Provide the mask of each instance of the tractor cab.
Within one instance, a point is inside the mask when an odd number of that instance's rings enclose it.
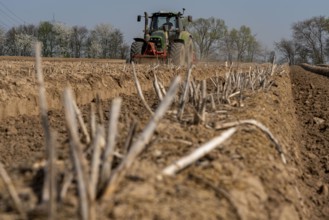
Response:
[[[151,32],[154,31],[158,30],[171,31],[176,31],[180,25],[179,26],[178,20],[179,22],[178,16],[171,13],[157,13],[152,15],[151,26]]]
[[[179,34],[182,29],[182,25],[180,17],[179,18],[180,14],[168,13],[163,13],[159,12],[161,13],[154,13],[151,18],[150,32],[151,38],[153,34],[154,35],[158,35],[160,32],[164,32],[165,36],[165,44],[168,45],[170,41],[171,41],[176,38],[178,38]]]

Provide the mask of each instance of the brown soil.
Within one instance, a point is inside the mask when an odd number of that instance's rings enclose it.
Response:
[[[300,168],[302,169],[302,173],[299,177],[302,184],[303,193],[305,197],[305,203],[312,211],[312,219],[329,219],[329,196],[328,192],[329,180],[329,110],[328,106],[329,100],[329,78],[306,71],[299,67],[293,67],[291,73],[291,77],[293,84],[293,93],[295,101],[297,115],[301,125],[300,129],[301,137],[300,146],[301,157]]]
[[[291,68],[291,73],[287,67],[285,72],[275,75],[273,86],[267,91],[247,94],[241,107],[234,105],[218,106],[219,113],[210,117],[209,124],[233,121],[244,119],[255,119],[267,126],[281,144],[287,157],[287,165],[283,164],[273,144],[264,133],[252,126],[244,126],[225,144],[173,177],[160,176],[160,170],[222,132],[206,128],[202,125],[182,124],[171,114],[167,114],[158,127],[152,140],[123,180],[110,201],[99,202],[97,206],[98,219],[325,219],[329,218],[328,201],[329,168],[328,155],[328,94],[328,79],[305,71],[298,67]],[[35,81],[33,62],[28,60],[14,60],[1,60],[0,75],[0,160],[4,165],[12,179],[30,219],[46,219],[46,213],[38,204],[41,195],[43,175],[40,165],[44,158],[44,136],[38,113],[37,85]],[[69,157],[68,139],[63,114],[61,96],[63,88],[69,83],[75,91],[77,101],[86,121],[88,121],[89,105],[96,100],[96,94],[99,94],[106,122],[111,100],[118,95],[124,99],[120,117],[118,147],[122,154],[126,136],[133,120],[138,121],[138,133],[144,127],[150,117],[146,110],[137,97],[129,65],[94,60],[93,62],[56,60],[43,62],[48,101],[51,110],[48,114],[52,128],[57,132],[58,142],[58,170],[64,174],[72,166],[66,162]],[[73,183],[66,197],[58,209],[58,219],[78,219],[78,205],[75,186]],[[154,109],[159,105],[150,82],[153,77],[148,66],[138,65],[137,72],[148,103]],[[0,219],[18,219],[9,195],[0,179]],[[197,79],[206,79],[225,72],[223,66],[199,64],[192,72]],[[177,70],[161,66],[157,71],[160,80],[167,85],[174,75],[185,74],[186,70]],[[210,89],[211,81],[207,80]]]

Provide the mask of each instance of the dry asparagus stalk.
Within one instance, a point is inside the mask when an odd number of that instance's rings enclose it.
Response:
[[[202,83],[202,102],[200,110],[200,113],[202,122],[205,122],[206,116],[206,104],[207,100],[206,99],[207,95],[206,86],[206,80],[203,80]]]
[[[147,110],[149,111],[152,116],[153,114],[153,112],[147,103],[144,97],[139,81],[137,77],[136,71],[135,68],[134,62],[132,62],[133,69],[133,73],[135,85],[137,90],[138,94]]]
[[[77,131],[77,125],[75,112],[74,112],[72,92],[70,89],[66,89],[64,93],[64,104],[65,114],[67,125],[70,140],[70,144],[73,160],[74,166],[77,174],[77,178],[79,195],[79,204],[80,214],[81,219],[85,220],[89,219],[90,210],[88,194],[88,190],[86,174],[87,174],[83,166],[84,160],[81,143],[80,142]]]
[[[217,147],[233,135],[237,130],[237,128],[230,128],[230,129],[224,132],[219,136],[214,138],[208,142],[201,146],[189,155],[185,157],[182,158],[171,165],[166,167],[162,172],[165,175],[173,175],[175,174],[186,167],[190,165],[199,159],[204,156],[212,150]]]
[[[160,120],[164,115],[174,99],[179,85],[180,78],[179,76],[174,79],[168,91],[166,96],[160,104],[152,118],[139,137],[133,144],[130,151],[113,174],[108,184],[102,197],[103,200],[109,200],[112,194],[123,177],[124,175],[131,166],[139,154],[144,150],[146,145],[150,140],[153,134],[156,127]]]
[[[51,145],[51,133],[49,124],[48,115],[47,116],[48,110],[46,97],[46,93],[42,71],[41,60],[41,43],[37,42],[35,46],[36,62],[36,70],[37,80],[39,88],[39,105],[40,109],[41,121],[45,137],[45,152],[47,157],[49,157],[49,153],[50,149],[49,148]],[[43,202],[47,202],[49,199],[49,186],[48,184],[44,184],[43,188],[42,199]],[[44,183],[48,183],[48,173],[45,169],[45,172]]]
[[[163,99],[163,96],[161,91],[160,88],[157,78],[156,74],[154,72],[154,78],[153,85],[156,93],[160,101],[164,100]]]
[[[94,139],[93,140],[92,147],[93,151],[91,164],[90,179],[89,188],[90,186],[89,192],[90,190],[90,196],[91,202],[94,202],[96,198],[97,192],[97,187],[99,175],[100,158],[101,152],[102,139],[104,138],[104,130],[103,126],[99,125],[98,124],[96,131],[96,135]]]
[[[225,129],[241,125],[246,124],[254,125],[255,126],[265,133],[275,145],[275,147],[280,156],[283,163],[286,164],[287,162],[283,151],[281,146],[278,141],[266,126],[259,122],[255,120],[249,119],[251,120],[242,120],[234,122],[224,123],[225,124],[220,124],[214,127],[216,130]]]
[[[0,175],[11,197],[14,203],[14,205],[16,209],[22,218],[25,219],[25,215],[23,210],[22,205],[17,192],[13,184],[11,179],[8,174],[4,168],[3,164],[0,161]]]
[[[124,147],[124,154],[128,153],[132,144],[133,138],[136,132],[137,124],[139,124],[135,121],[134,120],[131,124],[126,141]]]
[[[181,119],[182,115],[184,111],[185,102],[188,94],[188,91],[189,83],[192,71],[192,69],[191,67],[188,71],[185,81],[184,87],[184,91],[182,96],[181,97],[179,108],[178,115],[178,119]]]
[[[49,188],[49,208],[48,206],[49,214],[49,219],[56,219],[57,200],[57,196],[56,175],[57,174],[56,169],[56,145],[57,147],[56,137],[57,136],[52,133],[51,134],[51,142],[50,140],[51,145],[49,147],[48,166],[48,178],[49,182],[47,183]]]
[[[90,142],[90,136],[87,130],[85,123],[84,123],[82,115],[80,110],[77,105],[75,101],[73,99],[73,103],[74,109],[76,113],[78,120],[79,123],[81,127],[83,133],[85,137],[86,143],[87,144],[91,143]]]
[[[103,166],[101,172],[101,185],[104,185],[108,179],[111,173],[112,162],[115,149],[117,132],[117,127],[121,106],[122,100],[121,98],[117,98],[112,101],[111,112],[109,123],[108,133],[107,138],[107,142],[105,147],[105,151],[103,161]]]
[[[91,134],[92,138],[95,138],[96,130],[96,122],[95,109],[95,105],[92,103],[91,102],[90,109],[90,124]]]

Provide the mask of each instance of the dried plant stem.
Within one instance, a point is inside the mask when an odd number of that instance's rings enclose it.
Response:
[[[49,214],[49,219],[56,219],[57,199],[57,193],[56,178],[57,174],[56,167],[56,148],[57,144],[56,140],[56,136],[53,132],[51,135],[51,145],[49,146],[48,165],[48,171],[49,179],[48,177],[49,183],[45,183],[49,185],[49,208],[48,206]]]
[[[229,98],[227,99],[234,98],[232,97],[236,96],[240,94],[240,91],[236,91],[238,92],[233,93],[227,97]]]
[[[204,144],[190,154],[190,155],[186,156],[175,162],[171,165],[166,167],[162,172],[165,175],[173,175],[175,174],[186,167],[190,165],[217,147],[233,135],[237,130],[237,128],[230,128],[229,130],[225,131],[219,136],[214,138],[208,142]]]
[[[17,192],[13,184],[11,179],[8,174],[4,168],[3,164],[0,161],[0,175],[13,201],[15,208],[23,219],[25,219],[25,214],[23,210],[22,205]]]
[[[139,96],[141,99],[144,105],[151,115],[155,114],[153,112],[147,103],[145,99],[139,82],[135,68],[134,62],[132,62],[133,69],[133,73],[135,85]]]
[[[210,94],[211,106],[212,111],[216,111],[216,106],[215,101],[213,95],[214,94]]]
[[[75,112],[77,116],[79,124],[80,124],[82,131],[85,137],[86,144],[89,144],[90,142],[90,136],[88,132],[85,124],[80,110],[77,105],[75,101],[73,99],[73,104]]]
[[[184,110],[186,99],[188,94],[189,84],[192,72],[192,68],[190,68],[187,73],[184,86],[184,90],[183,95],[182,95],[180,100],[178,114],[177,116],[179,120],[181,120]]]
[[[39,105],[41,118],[41,122],[43,129],[45,137],[45,153],[48,158],[49,156],[49,148],[51,145],[51,134],[48,117],[48,110],[46,97],[46,93],[42,71],[41,60],[41,43],[37,42],[35,46],[36,62],[36,70],[37,80],[39,88]],[[46,203],[49,199],[49,187],[48,182],[49,175],[48,177],[48,173],[45,169],[44,185],[43,186],[42,201]]]
[[[179,143],[186,145],[192,146],[194,144],[191,142],[186,140],[180,139],[174,139],[162,138],[158,138],[157,140],[162,142],[166,142]]]
[[[202,99],[200,111],[201,121],[204,122],[205,122],[206,116],[206,107],[207,97],[206,84],[206,80],[203,80],[202,83]]]
[[[103,124],[104,121],[103,110],[101,103],[101,102],[98,92],[96,95],[96,104],[99,117],[99,123],[102,124]]]
[[[103,166],[101,172],[101,187],[105,184],[109,177],[111,173],[112,162],[116,144],[117,128],[118,121],[121,108],[122,99],[120,98],[115,98],[112,102],[110,119],[109,121],[109,125],[107,139],[107,143],[106,143],[104,155],[102,163]]]
[[[73,159],[73,163],[77,174],[77,178],[79,195],[79,203],[80,215],[81,219],[85,220],[89,219],[90,209],[88,196],[87,189],[88,189],[87,184],[86,172],[83,165],[84,160],[81,143],[80,142],[77,131],[77,125],[75,112],[74,112],[72,91],[70,89],[66,89],[64,93],[64,104],[65,114],[67,125],[70,141],[70,145]]]
[[[124,175],[131,166],[139,154],[144,150],[146,145],[150,140],[153,134],[156,127],[160,120],[164,115],[174,99],[179,85],[180,78],[178,75],[174,80],[162,102],[160,104],[150,121],[134,144],[132,145],[131,149],[128,154],[121,163],[117,169],[113,174],[108,184],[102,197],[103,200],[109,200],[112,194],[123,177]]]
[[[136,132],[137,124],[139,124],[135,121],[134,120],[131,124],[126,141],[124,147],[124,154],[128,153],[132,144],[133,138]]]
[[[91,102],[90,109],[90,124],[91,134],[92,138],[94,138],[96,133],[96,122],[95,109],[95,105],[92,103]]]
[[[162,96],[165,96],[166,94],[166,90],[162,83],[159,81],[158,82],[158,83],[160,90],[162,94]]]
[[[154,72],[154,77],[153,86],[157,95],[157,96],[161,102],[163,100],[163,96],[161,91],[160,88],[156,74]]]
[[[97,219],[97,214],[95,208],[96,203],[97,189],[99,176],[100,158],[102,142],[104,138],[104,128],[102,125],[98,125],[96,129],[96,134],[94,139],[93,140],[93,144],[92,146],[93,152],[91,164],[90,178],[89,187],[89,195],[90,199],[89,208],[89,219],[93,219],[93,220]]]
[[[243,120],[221,124],[215,126],[214,129],[218,130],[222,129],[226,129],[231,127],[235,127],[241,125],[248,124],[256,126],[258,128],[265,133],[274,144],[276,149],[280,156],[283,163],[286,164],[287,162],[283,151],[281,146],[278,141],[266,126],[265,126],[261,123],[255,120],[249,119],[251,120]]]
[[[64,179],[62,188],[60,192],[60,201],[63,201],[65,198],[68,190],[72,182],[73,178],[73,173],[70,169],[64,176]]]
[[[100,160],[101,148],[101,140],[103,139],[104,133],[104,128],[100,125],[98,125],[96,131],[96,135],[94,139],[93,138],[92,149],[93,151],[91,164],[90,179],[89,188],[90,186],[89,192],[90,190],[90,196],[91,202],[94,202],[96,198],[97,192],[97,187],[99,175]]]

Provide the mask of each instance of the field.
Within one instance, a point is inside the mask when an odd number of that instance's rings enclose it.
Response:
[[[34,59],[2,57],[0,61],[0,161],[3,165],[0,181],[0,219],[47,219],[54,209],[54,219],[82,219],[87,209],[89,218],[102,219],[327,219],[329,215],[328,185],[329,181],[329,137],[328,78],[305,70],[298,66],[280,66],[269,64],[244,64],[227,67],[221,63],[198,63],[191,71],[191,77],[187,81],[188,69],[171,66],[138,65],[134,67],[144,97],[149,109],[144,104],[137,92],[133,66],[120,61],[98,60],[43,59],[42,66],[48,107],[47,116],[51,129],[56,137],[52,167],[47,165],[49,150],[45,143],[45,132],[40,115],[39,88]],[[234,133],[217,147],[174,175],[166,175],[165,168],[211,140],[230,131]],[[157,92],[169,94],[171,82],[177,76],[181,76],[178,91],[168,109],[147,141],[140,136],[160,105],[161,98]],[[78,140],[75,140],[64,112],[69,108],[64,105],[63,91],[70,86],[86,127],[85,134],[82,124],[78,124]],[[103,159],[107,143],[117,143],[110,165],[113,171],[108,185],[102,183],[104,162],[93,171],[94,157]],[[117,123],[117,133],[112,129],[107,136],[109,122],[115,122],[113,103],[120,103],[116,97],[121,97],[122,102]],[[18,196],[15,204],[13,194],[8,192],[8,186],[3,179],[6,170]],[[96,189],[80,191],[82,182],[89,186],[96,172]],[[137,155],[133,155],[134,147],[143,141],[147,142]],[[185,82],[190,82],[184,100]],[[56,187],[45,189],[47,181]],[[82,166],[82,179],[76,167]],[[45,191],[54,196],[47,199]],[[156,90],[154,85],[160,85],[160,90]],[[114,136],[111,142],[106,138]],[[155,76],[160,84],[155,83]]]

